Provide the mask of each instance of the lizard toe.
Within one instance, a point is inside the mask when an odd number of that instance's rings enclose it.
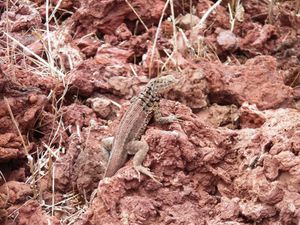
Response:
[[[134,167],[134,168],[137,173],[139,183],[140,181],[140,171],[138,167]]]
[[[136,166],[135,169],[138,173],[140,176],[140,173],[144,173],[142,174],[146,175],[156,182],[160,184],[162,183],[158,181],[158,177],[152,173],[148,167],[146,167],[139,165],[141,166]]]

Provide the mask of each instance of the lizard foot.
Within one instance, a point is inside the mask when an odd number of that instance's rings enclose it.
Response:
[[[182,121],[181,116],[172,114],[170,115],[165,117],[161,117],[155,120],[159,123],[164,124],[175,122],[182,122],[183,120]]]
[[[173,117],[172,121],[173,120],[175,122],[181,122],[185,121],[181,118],[183,117],[179,115],[175,115],[171,114],[173,115],[169,115]]]
[[[138,174],[138,179],[140,183],[140,173],[147,175],[149,177],[156,182],[160,184],[162,183],[158,181],[158,177],[151,172],[150,169],[141,165],[137,166],[134,167],[134,168]]]

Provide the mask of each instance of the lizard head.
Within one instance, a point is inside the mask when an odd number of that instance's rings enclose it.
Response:
[[[175,84],[179,81],[172,75],[166,75],[168,76],[164,76],[153,79],[151,83],[152,83],[153,91],[160,94],[164,93],[168,91],[173,87],[175,86]]]

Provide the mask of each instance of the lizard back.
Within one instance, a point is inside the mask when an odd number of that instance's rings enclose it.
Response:
[[[170,75],[168,76],[162,77],[151,80],[141,92],[135,100],[130,106],[126,112],[123,116],[118,127],[117,131],[114,136],[111,154],[109,159],[107,168],[104,176],[109,177],[115,174],[119,168],[123,166],[127,159],[127,155],[126,144],[133,140],[139,140],[151,118],[155,109],[155,105],[159,102],[160,98],[160,94],[166,91],[172,87],[176,82],[175,78]]]
[[[116,134],[115,134],[111,152],[111,156],[109,160],[105,175],[105,177],[110,177],[126,162],[127,156],[126,144],[133,140],[138,140],[141,136],[150,120],[152,116],[152,112],[146,112],[141,104],[141,100],[137,99],[134,103],[132,103],[127,111],[121,120],[118,128]]]

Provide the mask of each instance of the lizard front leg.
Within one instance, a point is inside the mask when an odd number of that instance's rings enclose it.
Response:
[[[137,172],[139,181],[140,181],[140,173],[144,174],[148,176],[156,182],[160,183],[157,179],[157,177],[152,173],[148,167],[144,167],[142,164],[142,163],[146,156],[149,149],[149,147],[146,141],[144,140],[139,140],[141,141],[136,140],[128,143],[126,146],[127,153],[132,155],[134,154],[133,162],[133,166],[134,168]]]
[[[172,114],[168,116],[164,117],[161,114],[159,103],[160,102],[154,102],[153,108],[154,112],[154,118],[155,122],[162,124],[165,124],[170,123],[176,121],[178,121],[178,117],[177,116]]]

